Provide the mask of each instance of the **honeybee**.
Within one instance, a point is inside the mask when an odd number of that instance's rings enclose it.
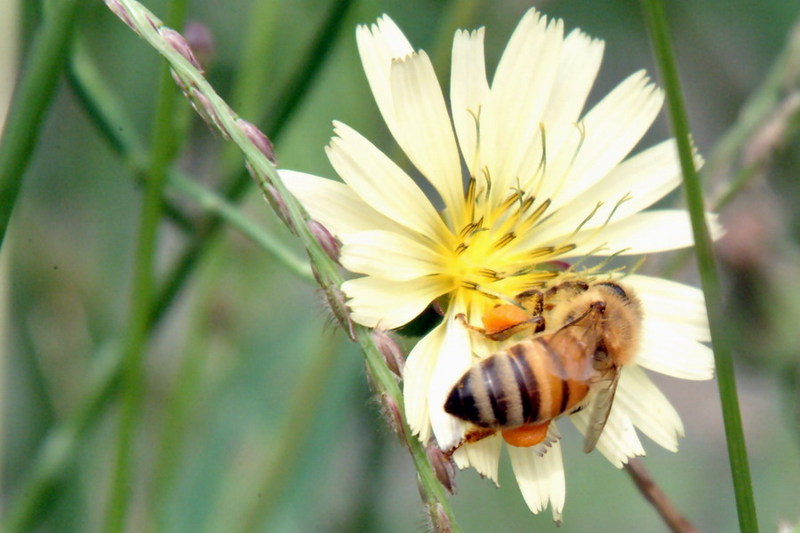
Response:
[[[551,421],[564,414],[572,414],[586,407],[589,391],[596,388],[583,450],[588,453],[593,450],[607,422],[622,368],[632,361],[638,347],[643,314],[640,302],[630,289],[612,280],[590,283],[572,282],[557,286],[546,292],[532,291],[517,297],[525,311],[539,313],[538,317],[529,318],[523,323],[503,322],[506,314],[512,315],[510,303],[498,306],[484,316],[484,328],[471,326],[461,317],[465,326],[494,340],[502,340],[507,332],[517,332],[522,325],[535,331],[530,337],[502,349],[476,363],[462,376],[449,393],[444,406],[446,412],[476,426],[451,453],[463,443],[474,442],[499,432],[510,445],[522,447],[533,446],[545,441]]]

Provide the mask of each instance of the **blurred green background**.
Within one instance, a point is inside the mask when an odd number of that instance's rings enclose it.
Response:
[[[146,350],[144,408],[136,426],[129,531],[413,532],[427,530],[412,463],[385,424],[367,385],[361,354],[327,318],[321,294],[232,228],[226,228],[195,267],[151,334]],[[113,361],[126,332],[135,241],[142,193],[137,177],[91,122],[72,82],[62,78],[25,179],[0,258],[1,510],[15,509],[45,438],[82,409],[106,361]],[[395,149],[372,101],[355,46],[354,27],[388,12],[416,47],[427,49],[438,63],[440,80],[446,84],[451,26],[487,27],[487,60],[493,66],[522,13],[532,5],[606,42],[605,59],[592,99],[598,99],[631,72],[642,68],[655,72],[639,4],[628,0],[498,1],[352,0],[333,38],[312,53],[324,58],[319,70],[277,134],[274,113],[336,1],[293,0],[276,3],[274,20],[254,20],[255,0],[195,0],[188,3],[187,18],[206,26],[214,42],[204,64],[210,81],[235,109],[242,110],[235,92],[246,35],[254,31],[270,39],[263,61],[270,75],[259,83],[257,105],[243,117],[262,125],[274,141],[280,166],[333,177],[323,152],[334,118],[353,126],[390,153]],[[800,522],[800,358],[799,177],[797,109],[793,109],[747,187],[721,211],[729,234],[718,245],[729,305],[729,331],[735,343],[741,403],[761,529],[775,532],[782,521]],[[712,154],[739,118],[745,102],[764,81],[800,16],[800,4],[784,0],[671,2],[668,10],[696,143],[704,155]],[[703,532],[735,531],[737,520],[715,382],[687,382],[656,376],[686,424],[679,454],[668,453],[645,439],[647,467],[678,508]],[[103,531],[116,444],[119,410],[116,381],[91,413],[57,484],[33,510],[37,531]],[[152,128],[160,57],[99,2],[83,2],[77,21],[78,41],[131,121],[114,126],[144,141]],[[577,432],[562,423],[568,499],[560,531],[667,531],[626,475],[595,454],[583,455]],[[499,490],[470,470],[457,474],[458,494],[450,499],[460,524],[468,531],[556,531],[548,511],[534,517],[526,508],[505,457],[501,461]],[[230,148],[181,102],[177,118],[188,129],[174,164],[198,182],[219,189],[236,166]],[[41,16],[40,2],[0,0],[1,46],[9,61],[0,65],[4,101]],[[167,221],[160,227],[157,265],[162,282],[192,239],[191,231]],[[240,211],[301,256],[300,247],[251,186]],[[708,179],[707,193],[715,199],[765,140],[752,134]],[[199,228],[207,215],[204,207],[172,187],[168,198]],[[798,96],[800,66],[791,64],[780,96]],[[663,115],[642,145],[668,136]],[[656,274],[669,266],[671,258],[653,258],[642,268]],[[695,283],[692,264],[674,270],[676,279]],[[166,0],[145,0],[146,7],[165,19]]]

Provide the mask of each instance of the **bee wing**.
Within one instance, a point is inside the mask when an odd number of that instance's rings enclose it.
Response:
[[[597,392],[593,402],[592,410],[585,435],[584,445],[583,449],[585,453],[590,453],[595,447],[608,420],[619,381],[621,373],[621,368],[614,368],[612,378],[606,381]]]
[[[588,330],[581,330],[582,336],[576,335],[574,329],[562,328],[553,333],[541,335],[534,337],[534,342],[540,345],[537,349],[549,354],[550,358],[555,363],[548,369],[550,373],[563,380],[574,380],[586,382],[593,378],[596,373],[591,352],[587,351],[587,347],[596,344],[595,338],[589,335]]]

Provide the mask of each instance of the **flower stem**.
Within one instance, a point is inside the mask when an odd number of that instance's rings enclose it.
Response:
[[[164,25],[135,0],[105,0],[109,5],[143,38],[168,60],[181,84],[192,94],[201,94],[205,114],[214,117],[212,124],[238,145],[245,155],[254,178],[266,195],[277,195],[284,204],[289,223],[308,252],[315,275],[340,323],[361,345],[378,393],[387,396],[401,413],[403,400],[399,385],[394,375],[388,368],[368,328],[351,323],[338,288],[343,280],[337,265],[329,257],[308,227],[308,215],[287,190],[274,167],[263,152],[256,146],[239,126],[238,117],[216,93],[195,67],[164,40],[160,32]],[[435,526],[442,531],[460,531],[446,497],[444,489],[437,479],[420,442],[412,434],[404,420],[397,434],[410,451],[420,482],[420,492]]]
[[[353,0],[337,0],[337,4],[316,35],[314,40],[308,45],[306,54],[303,60],[298,62],[298,67],[271,107],[272,112],[266,121],[266,130],[273,141],[277,142],[288,124],[290,118],[312,86],[315,77],[333,48],[333,39],[338,33],[348,8]],[[220,217],[214,215],[201,224],[202,230],[194,238],[167,276],[159,291],[152,319],[156,323],[173,301],[200,260],[223,226]],[[233,202],[238,202],[248,189],[250,177],[237,160],[236,170],[232,172],[232,176],[222,188],[224,197]]]
[[[694,166],[689,126],[662,0],[641,0],[656,58],[666,91],[670,120],[677,143],[684,180],[684,187],[691,219],[701,283],[706,299],[724,423],[740,528],[744,532],[758,532],[758,527],[748,461],[740,413],[730,344],[725,335],[721,309],[721,293],[710,236],[706,223],[702,187],[699,175]]]
[[[11,500],[4,514],[2,531],[16,532],[30,529],[35,522],[45,516],[44,505],[77,451],[82,438],[112,402],[118,392],[123,370],[121,357],[117,356],[109,363],[100,377],[86,385],[88,392],[75,412],[50,430],[43,444],[36,453],[32,468],[20,485],[17,497]],[[83,100],[90,117],[111,144],[113,149],[123,155],[134,171],[141,172],[147,167],[146,153],[134,133],[132,122],[120,113],[121,107],[113,100],[107,99],[91,77],[86,75],[92,65],[85,63],[79,55],[73,63],[71,77],[82,82],[75,85],[78,96]],[[209,228],[216,227],[216,231],[208,231],[205,239],[199,239],[184,255],[186,266],[172,272],[171,282],[161,288],[156,304],[150,310],[148,325],[150,329],[159,322],[170,303],[197,263],[197,258],[203,254],[214,234],[223,228],[222,221],[237,225],[237,218],[225,218],[233,209],[218,209],[211,200],[209,210],[214,213],[199,225]],[[293,78],[298,79],[301,73],[307,84],[303,85],[295,81],[291,86],[295,88],[294,99],[284,98],[284,105],[296,105],[309,89],[313,76],[304,73],[310,67],[301,63]],[[205,202],[213,195],[223,201],[237,200],[240,196],[229,194],[220,196],[193,183],[199,201]],[[268,253],[273,253],[266,246],[270,238],[260,231],[249,236]],[[280,135],[291,114],[280,111],[279,116],[285,117],[286,122],[274,124],[273,139]],[[298,259],[292,259],[297,269],[289,269],[305,278],[309,267]],[[325,56],[334,46],[329,46],[317,52],[314,61],[318,63],[320,56]],[[242,170],[236,174],[246,185],[250,177]],[[58,77],[58,69],[46,69],[42,67],[43,73]],[[20,98],[35,95],[35,91],[20,92]],[[89,98],[85,99],[80,88],[88,89]],[[65,16],[58,19],[64,23],[69,18]],[[13,159],[15,164],[22,159]],[[175,171],[170,170],[170,179]],[[10,171],[2,176],[11,176]],[[334,20],[331,24],[341,24]]]
[[[153,300],[155,282],[154,275],[154,263],[158,229],[160,224],[163,210],[162,196],[166,185],[166,170],[177,146],[174,118],[177,100],[177,91],[171,79],[169,68],[162,64],[159,82],[157,105],[151,142],[151,154],[142,207],[136,250],[131,296],[130,318],[123,356],[123,381],[122,400],[115,463],[112,481],[110,499],[108,504],[105,530],[111,533],[121,533],[125,528],[125,521],[130,500],[133,472],[133,445],[136,434],[135,430],[144,394],[143,357],[148,337],[149,317]],[[186,0],[172,0],[169,5],[169,19],[174,24],[181,25],[186,13]]]
[[[45,16],[32,45],[24,72],[18,85],[9,112],[0,144],[0,248],[3,242],[10,219],[22,182],[23,176],[34,150],[38,134],[47,109],[53,97],[69,48],[68,44],[73,32],[75,17],[80,2],[76,0],[58,0]]]

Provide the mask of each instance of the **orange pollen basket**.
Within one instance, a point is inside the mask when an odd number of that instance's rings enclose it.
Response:
[[[503,304],[495,307],[483,315],[482,319],[487,336],[504,331],[523,323],[529,320],[530,316],[528,312],[521,308],[511,304]]]
[[[547,435],[550,421],[542,424],[522,426],[517,428],[502,430],[501,432],[504,440],[510,445],[517,447],[529,447],[534,446],[544,441]]]

